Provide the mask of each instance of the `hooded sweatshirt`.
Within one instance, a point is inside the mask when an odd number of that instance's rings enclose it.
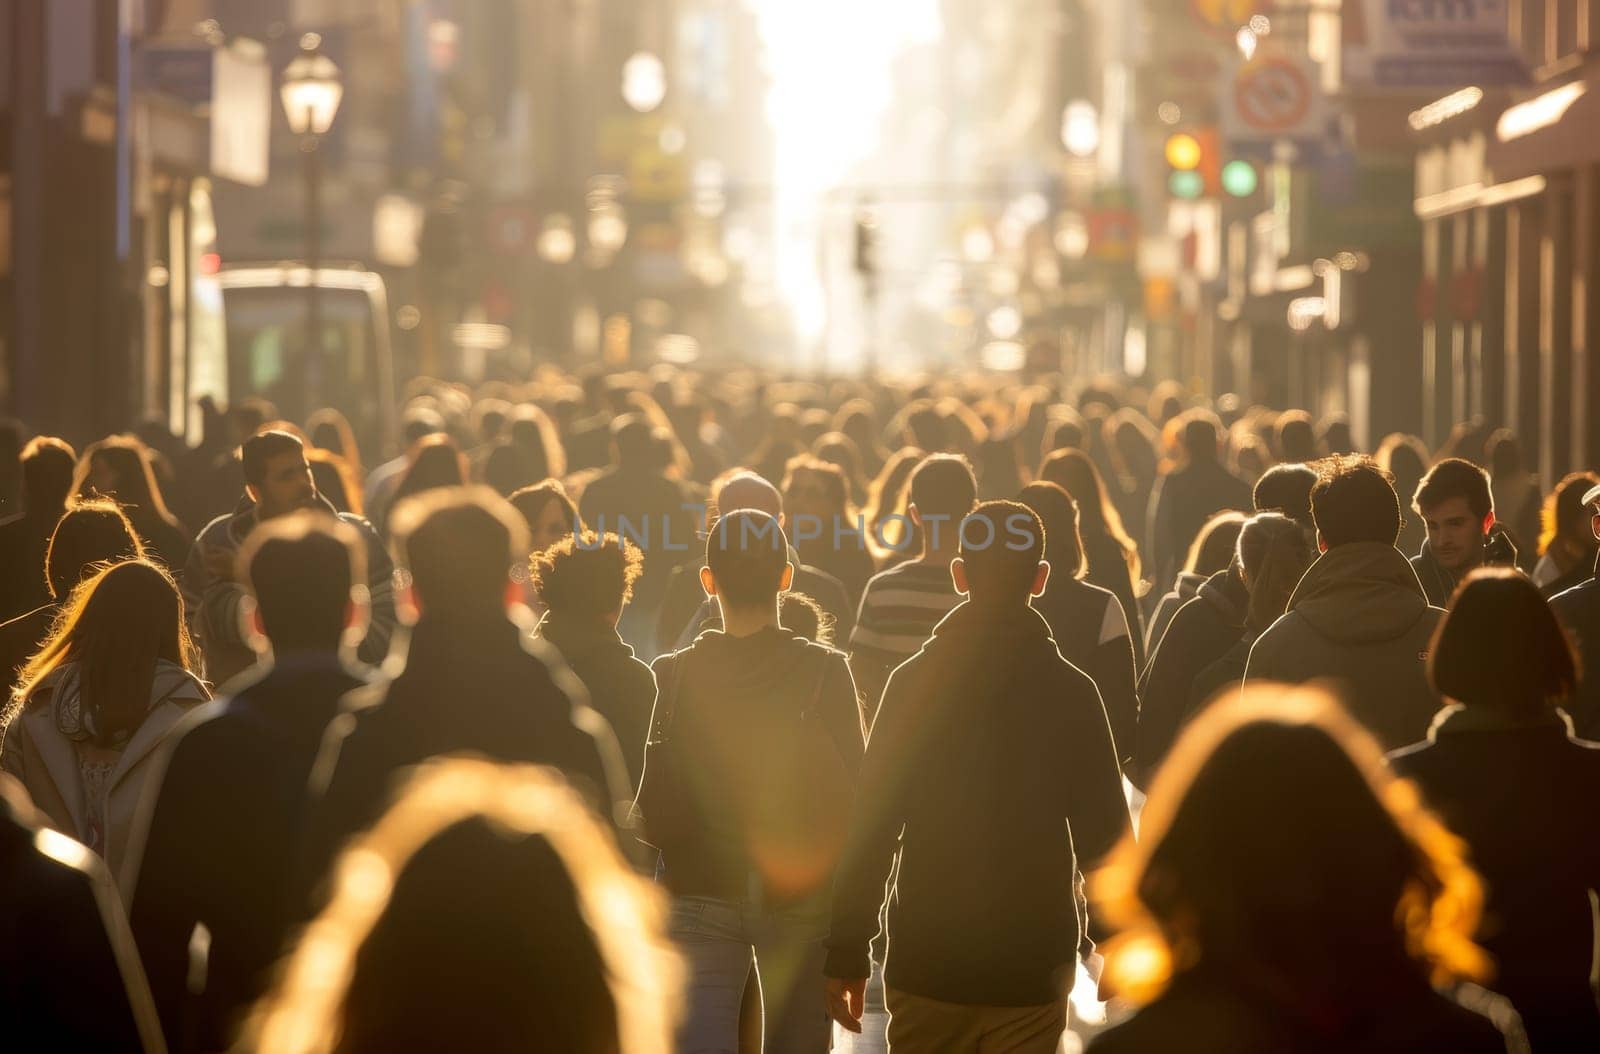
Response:
[[[1287,613],[1264,632],[1251,650],[1245,680],[1299,683],[1324,678],[1337,684],[1346,708],[1389,750],[1423,740],[1438,708],[1438,700],[1427,681],[1425,669],[1432,636],[1444,612],[1429,605],[1410,563],[1390,544],[1360,542],[1331,548],[1310,567],[1292,595]]]
[[[630,789],[636,790],[642,768],[652,706],[655,698],[655,682],[649,666],[638,659],[612,626],[601,620],[559,615],[551,611],[539,624],[538,635],[554,646],[588,692],[590,705],[611,724],[620,744],[628,772]]]
[[[771,625],[745,637],[707,630],[690,647],[655,660],[657,701],[638,799],[648,841],[661,850],[666,883],[674,894],[741,901],[753,897],[776,903],[798,902],[824,891],[832,881],[864,744],[853,680],[843,654]]]
[[[1196,572],[1182,571],[1178,576],[1173,589],[1161,597],[1150,620],[1146,642],[1146,654],[1153,654],[1161,642],[1165,632],[1179,608],[1197,595],[1200,586],[1207,581],[1208,576]]]

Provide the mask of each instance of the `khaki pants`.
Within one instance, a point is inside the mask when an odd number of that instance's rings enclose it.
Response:
[[[889,1013],[888,1044],[892,1054],[1055,1054],[1066,1026],[1066,1006],[1064,1002],[1028,1007],[994,1007],[945,1003],[890,989],[886,990],[886,1007]]]

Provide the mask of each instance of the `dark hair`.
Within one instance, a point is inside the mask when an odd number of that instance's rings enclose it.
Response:
[[[1078,504],[1080,512],[1080,531],[1087,544],[1095,538],[1109,537],[1122,551],[1133,582],[1140,578],[1138,549],[1125,530],[1120,516],[1092,459],[1083,450],[1065,449],[1052,452],[1044,460],[1038,477],[1062,486]]]
[[[1310,495],[1318,480],[1318,474],[1310,465],[1299,463],[1286,463],[1273,466],[1264,472],[1253,489],[1253,506],[1256,512],[1279,512],[1308,527],[1312,526]]]
[[[829,505],[842,517],[847,513],[851,500],[850,485],[845,471],[836,464],[811,454],[803,453],[787,461],[781,488],[786,507],[789,503],[789,496],[803,475],[807,474],[817,477],[826,493]]]
[[[245,440],[241,447],[241,464],[246,484],[259,488],[265,481],[268,461],[281,456],[292,454],[304,459],[304,445],[298,437],[282,430],[271,430],[256,433]]]
[[[722,515],[707,533],[706,564],[715,579],[718,595],[733,607],[747,608],[771,603],[779,592],[784,571],[788,563],[788,540],[778,521],[768,514],[754,510],[739,510]]]
[[[534,480],[563,476],[567,470],[567,459],[556,429],[546,414],[536,405],[529,404],[516,407],[509,420],[506,432],[507,440],[522,453]]]
[[[1478,465],[1460,458],[1447,458],[1434,465],[1424,476],[1415,492],[1412,504],[1413,510],[1420,514],[1453,498],[1463,498],[1475,517],[1480,521],[1493,514],[1493,501],[1488,474]]]
[[[1237,538],[1237,556],[1250,597],[1247,610],[1246,624],[1257,633],[1263,632],[1285,612],[1294,591],[1316,554],[1303,526],[1280,512],[1258,513],[1243,523]]]
[[[1286,462],[1309,462],[1317,459],[1316,438],[1311,416],[1303,410],[1291,410],[1280,414],[1274,428],[1275,445],[1279,457]]]
[[[408,572],[426,610],[468,614],[499,607],[514,563],[524,559],[530,545],[528,529],[518,512],[490,488],[480,486],[438,488],[398,502],[391,519],[396,558]]]
[[[1183,447],[1191,462],[1209,462],[1217,460],[1219,441],[1219,430],[1217,420],[1206,410],[1193,410],[1186,413],[1181,435]]]
[[[525,449],[514,443],[502,440],[494,444],[483,462],[482,481],[503,495],[508,496],[545,478],[547,474],[536,471],[533,461]]]
[[[1595,542],[1591,527],[1592,513],[1583,500],[1588,491],[1600,485],[1600,476],[1592,472],[1574,472],[1563,478],[1546,500],[1541,511],[1541,532],[1538,542],[1538,552],[1543,555],[1557,538],[1568,539],[1581,544],[1584,549],[1593,549]]]
[[[1053,575],[1064,575],[1074,580],[1083,579],[1088,569],[1079,528],[1079,505],[1059,484],[1047,481],[1037,481],[1022,488],[1017,499],[1037,515],[1045,531],[1046,543],[1043,559],[1050,563]]]
[[[835,619],[824,610],[818,602],[807,594],[787,590],[779,597],[779,622],[782,627],[797,635],[819,644],[833,645]]]
[[[949,453],[931,454],[923,459],[912,472],[908,485],[909,501],[916,506],[920,517],[945,516],[953,525],[974,510],[977,498],[976,481],[970,464],[963,455]]]
[[[1471,573],[1455,591],[1446,616],[1435,631],[1428,660],[1428,677],[1435,690],[1450,699],[1472,705],[1493,705],[1524,712],[1535,711],[1569,698],[1575,691],[1580,672],[1571,644],[1550,607],[1537,588],[1521,574],[1509,568],[1481,568]]]
[[[305,452],[315,490],[339,511],[361,515],[363,511],[362,490],[351,465],[341,456],[332,450],[320,447],[315,447]]]
[[[615,446],[617,467],[632,470],[643,470],[659,467],[659,454],[651,424],[642,413],[624,413],[613,420],[610,433],[612,442]]]
[[[350,423],[343,413],[333,407],[324,407],[311,414],[307,421],[305,429],[314,447],[331,452],[344,459],[354,473],[359,473],[361,464],[359,447]]]
[[[547,505],[553,501],[562,505],[564,517],[575,532],[581,530],[582,526],[578,510],[560,482],[554,479],[547,479],[534,485],[523,487],[513,492],[507,500],[522,517],[529,531],[534,531]]]
[[[148,522],[146,517],[154,517],[176,528],[177,522],[166,505],[154,473],[150,450],[143,442],[130,435],[109,436],[87,447],[80,458],[75,471],[72,487],[73,494],[79,499],[98,496],[113,499],[123,506],[131,521]],[[99,494],[90,479],[92,465],[98,459],[109,466],[116,476],[116,490],[112,493]]]
[[[330,650],[339,646],[354,585],[366,583],[366,554],[356,529],[321,510],[309,509],[263,522],[247,536],[237,558],[240,579],[254,595],[263,630],[277,653],[293,650]]]
[[[443,414],[428,406],[413,406],[403,413],[401,428],[403,440],[408,447],[430,435],[444,433],[448,430]]]
[[[119,505],[108,499],[79,501],[58,520],[50,538],[45,558],[44,573],[52,597],[60,602],[100,564],[145,557],[145,546]]]
[[[1519,472],[1522,467],[1522,452],[1520,442],[1514,432],[1509,429],[1501,428],[1492,433],[1487,442],[1486,447],[1492,475],[1497,478]]]
[[[609,532],[602,537],[585,530],[580,536],[567,535],[548,548],[533,554],[530,563],[534,591],[552,613],[561,616],[596,619],[621,610],[631,597],[633,587],[643,570],[643,555],[639,548]]]
[[[1420,438],[1402,433],[1390,433],[1381,443],[1375,455],[1376,463],[1391,474],[1397,485],[1412,490],[1425,474],[1429,458],[1427,448]]]
[[[1319,478],[1311,493],[1312,518],[1323,543],[1330,549],[1349,543],[1366,542],[1394,545],[1399,535],[1401,520],[1399,503],[1390,475],[1365,456],[1348,455],[1328,458],[1318,463]]]
[[[1233,560],[1235,548],[1241,528],[1246,520],[1245,515],[1235,510],[1224,510],[1209,517],[1196,535],[1187,553],[1184,566],[1184,571],[1208,577],[1229,567]]]
[[[432,435],[421,440],[414,451],[408,467],[395,492],[394,499],[396,503],[406,498],[437,488],[462,486],[466,481],[464,460],[458,447],[448,435]]]
[[[55,518],[61,516],[72,489],[78,460],[75,451],[65,440],[50,436],[36,436],[23,447],[19,457],[26,513],[33,517]]]
[[[970,598],[978,602],[993,601],[1027,603],[1040,561],[1044,558],[1047,542],[1046,530],[1040,518],[1029,506],[1017,501],[996,500],[980,503],[961,524],[960,556],[965,569]]]

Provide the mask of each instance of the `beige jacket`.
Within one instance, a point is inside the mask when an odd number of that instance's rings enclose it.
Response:
[[[62,731],[58,715],[63,707],[76,702],[77,680],[73,663],[56,670],[33,691],[5,732],[0,749],[0,767],[20,781],[49,825],[81,842],[89,843],[89,810],[75,742]],[[120,753],[106,786],[103,856],[126,904],[132,893],[130,842],[146,780],[159,771],[155,755],[185,713],[210,697],[203,683],[180,667],[163,661],[157,665],[146,718]]]

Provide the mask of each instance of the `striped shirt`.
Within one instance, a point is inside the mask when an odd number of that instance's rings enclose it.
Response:
[[[965,598],[956,592],[948,565],[910,562],[879,573],[868,582],[858,612],[856,626],[850,638],[851,664],[868,718],[874,714],[890,671],[920,650],[931,635],[934,627]]]

